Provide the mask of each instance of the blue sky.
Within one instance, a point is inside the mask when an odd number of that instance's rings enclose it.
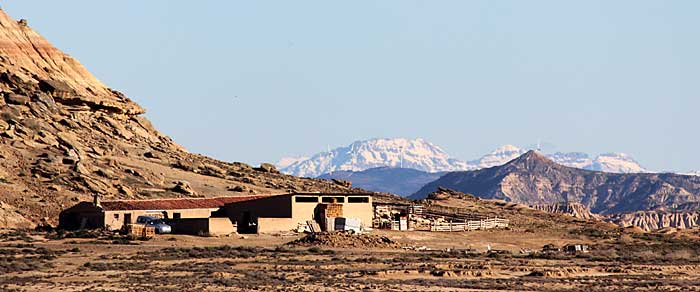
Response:
[[[1,5],[14,18],[28,18],[30,26],[82,63],[107,85],[123,92],[149,110],[147,116],[156,127],[193,152],[207,154],[223,160],[257,163],[287,156],[310,154],[361,139],[376,137],[425,137],[460,159],[473,159],[503,144],[530,145],[542,140],[560,151],[627,152],[649,169],[686,171],[700,168],[698,114],[700,106],[700,22],[698,1],[242,1],[61,1],[9,0]]]

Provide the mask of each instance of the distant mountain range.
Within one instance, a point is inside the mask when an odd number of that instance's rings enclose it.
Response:
[[[338,171],[322,175],[318,178],[327,179],[337,179],[346,180],[352,182],[353,186],[367,190],[396,194],[405,197],[409,196],[417,191],[425,185],[440,178],[445,172],[431,173],[408,168],[401,168],[379,167],[357,172],[351,171]]]
[[[328,152],[319,153],[305,159],[301,158],[285,158],[276,164],[283,173],[304,177],[317,177],[327,173],[339,171],[361,171],[378,167],[409,168],[427,172],[436,172],[474,169],[467,163],[453,158],[436,145],[422,139],[410,139],[398,138],[396,139],[377,139],[357,141],[347,146],[334,149]]]
[[[410,168],[430,173],[454,171],[474,170],[502,165],[528,151],[512,145],[502,146],[478,159],[467,161],[460,160],[449,155],[438,146],[423,139],[413,139],[397,138],[395,139],[374,139],[355,142],[347,146],[316,154],[310,157],[284,158],[277,163],[277,167],[284,173],[305,177],[317,177],[328,173],[340,171],[352,171],[357,172],[379,167],[404,168]],[[575,152],[566,153],[559,152],[546,155],[554,161],[560,164],[577,168],[617,173],[635,173],[648,171],[627,154],[619,153],[602,154],[594,158],[585,153]]]
[[[519,157],[501,166],[472,171],[451,172],[423,187],[411,197],[417,199],[424,198],[430,193],[441,187],[447,188],[485,198],[497,199],[530,205],[551,204],[562,202],[580,202],[594,213],[611,214],[651,210],[673,211],[682,206],[688,206],[700,202],[700,177],[666,173],[636,173],[630,174],[610,173],[573,168],[558,164],[546,156],[535,151],[529,151]]]

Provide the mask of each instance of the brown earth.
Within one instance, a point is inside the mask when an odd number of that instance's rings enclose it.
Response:
[[[385,236],[403,246],[418,244],[430,248],[422,251],[394,248],[340,247],[290,247],[286,243],[300,236],[262,236],[209,238],[175,235],[163,235],[149,241],[133,241],[114,243],[87,238],[47,240],[44,233],[27,234],[20,232],[8,236],[0,235],[0,290],[8,291],[86,290],[93,291],[225,291],[408,291],[624,291],[628,290],[697,291],[700,284],[700,261],[698,236],[682,241],[666,235],[632,234],[621,233],[607,238],[582,236],[579,240],[591,244],[592,252],[585,254],[573,255],[562,253],[518,252],[529,246],[537,250],[547,243],[564,244],[572,241],[544,234],[534,241],[533,235],[511,230],[498,230],[441,234],[424,232],[375,231],[376,236]],[[486,241],[495,251],[486,253]]]

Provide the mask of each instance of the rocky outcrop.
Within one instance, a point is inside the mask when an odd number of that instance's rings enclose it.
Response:
[[[33,95],[37,90],[50,96],[56,102],[69,106],[74,109],[95,110],[99,109],[134,115],[142,114],[144,110],[123,95],[105,86],[81,65],[78,61],[57,49],[27,25],[25,21],[16,21],[0,10],[0,65],[0,78],[5,81],[1,89],[6,92],[15,92],[15,97],[20,96],[28,97]],[[10,95],[9,100],[17,100]]]
[[[694,202],[700,202],[700,177],[663,173],[643,173],[625,174],[609,173],[571,168],[557,164],[535,151],[530,151],[504,165],[475,171],[448,173],[437,180],[428,184],[415,194],[413,198],[423,198],[439,187],[445,187],[485,198],[492,198],[529,205],[553,204],[560,202],[580,202],[594,213],[609,214],[662,209]]]
[[[0,10],[0,201],[6,206],[0,215],[5,225],[20,225],[20,219],[8,221],[8,218],[24,218],[35,223],[44,218],[55,221],[59,212],[81,200],[90,200],[93,194],[99,194],[105,199],[147,199],[164,197],[219,196],[226,193],[229,186],[238,184],[248,192],[269,194],[293,191],[354,191],[325,180],[306,179],[280,174],[272,167],[264,167],[264,171],[257,171],[243,163],[229,163],[190,153],[159,132],[142,115],[144,110],[122,94],[107,87],[86,70],[79,62],[56,48],[29,27],[28,23],[15,21]]]
[[[700,212],[675,212],[653,211],[642,211],[644,212],[639,212],[611,215],[608,219],[609,221],[624,227],[631,226],[636,226],[646,231],[651,231],[669,227],[681,229],[691,228],[700,225]]]
[[[583,219],[589,219],[600,220],[601,216],[591,213],[589,209],[582,204],[578,203],[570,202],[561,202],[563,203],[546,204],[534,205],[530,206],[531,208],[542,211],[550,213],[556,213],[569,215],[576,218]]]
[[[35,224],[25,218],[21,215],[15,207],[0,201],[0,228],[29,228],[34,226]]]

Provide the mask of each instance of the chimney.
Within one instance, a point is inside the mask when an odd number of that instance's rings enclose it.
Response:
[[[100,196],[99,194],[95,193],[93,196],[93,203],[95,207],[101,207]]]

